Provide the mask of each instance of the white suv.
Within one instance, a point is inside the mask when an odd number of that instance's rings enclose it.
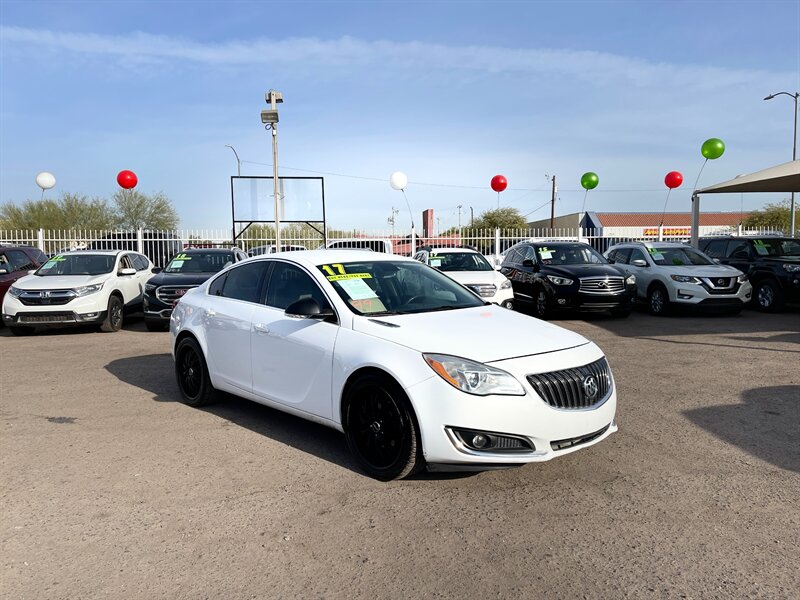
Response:
[[[509,309],[513,307],[513,291],[511,281],[502,274],[496,271],[483,255],[474,250],[466,248],[441,247],[439,248],[424,248],[417,252],[413,258],[437,269],[472,291],[485,300],[502,306]]]
[[[5,296],[2,307],[2,319],[14,335],[25,335],[34,333],[36,327],[97,324],[106,332],[118,331],[122,327],[124,311],[141,310],[145,282],[152,276],[153,264],[145,255],[129,251],[113,250],[109,251],[77,251],[55,255],[32,274],[17,280]]]
[[[637,296],[646,301],[650,312],[655,315],[665,314],[673,306],[695,307],[717,312],[738,313],[751,298],[753,289],[746,275],[732,267],[719,264],[703,253],[682,243],[657,242],[631,242],[613,245],[605,254],[606,258],[627,273],[635,275],[637,284]]]

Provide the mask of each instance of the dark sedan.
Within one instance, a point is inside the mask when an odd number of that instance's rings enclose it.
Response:
[[[512,283],[515,305],[528,304],[538,318],[545,318],[554,311],[563,310],[592,311],[610,311],[613,316],[625,317],[629,315],[636,290],[635,276],[627,276],[619,269],[611,264],[600,254],[587,244],[572,242],[521,242],[509,250],[501,266],[501,271]]]

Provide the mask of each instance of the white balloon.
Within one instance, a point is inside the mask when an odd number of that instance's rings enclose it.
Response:
[[[52,188],[55,186],[56,182],[54,175],[48,172],[40,172],[36,177],[36,184],[44,191]]]
[[[395,190],[404,190],[408,183],[408,177],[403,171],[397,171],[392,173],[389,180],[391,187]]]

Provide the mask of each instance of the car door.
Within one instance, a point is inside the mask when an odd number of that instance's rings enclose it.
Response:
[[[205,304],[203,319],[207,340],[207,359],[211,372],[228,384],[247,391],[252,391],[251,333],[253,312],[260,304],[263,294],[263,288],[270,262],[260,260],[251,262],[243,262],[224,273],[210,284]]]
[[[285,313],[286,307],[303,297],[312,297],[322,307],[331,307],[330,301],[310,274],[296,264],[284,261],[275,261],[269,280],[264,304],[255,307],[252,314],[251,353],[253,380],[253,392],[262,398],[327,419],[333,419],[331,393],[334,348],[339,329],[339,324],[317,319],[292,317]]]
[[[642,298],[647,297],[647,290],[649,285],[652,280],[653,276],[652,268],[650,266],[651,262],[641,248],[631,248],[628,260],[628,264],[624,266],[629,270],[626,273],[636,275],[637,295]],[[643,260],[647,266],[639,266],[632,263],[636,260]]]
[[[138,272],[132,275],[120,275],[119,272],[123,269],[136,269],[130,254],[122,253],[118,260],[116,275],[116,282],[118,289],[120,289],[123,295],[125,306],[135,304],[142,300],[144,282],[140,281],[141,277],[137,276]]]
[[[749,274],[753,263],[753,253],[750,247],[750,241],[745,239],[734,239],[729,241],[726,248],[725,257],[721,259],[721,263],[729,265],[740,270],[742,273]]]

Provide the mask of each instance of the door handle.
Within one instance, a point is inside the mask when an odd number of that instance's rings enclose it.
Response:
[[[261,323],[258,323],[253,325],[254,330],[258,333],[265,334],[269,334],[269,328],[265,325]]]

